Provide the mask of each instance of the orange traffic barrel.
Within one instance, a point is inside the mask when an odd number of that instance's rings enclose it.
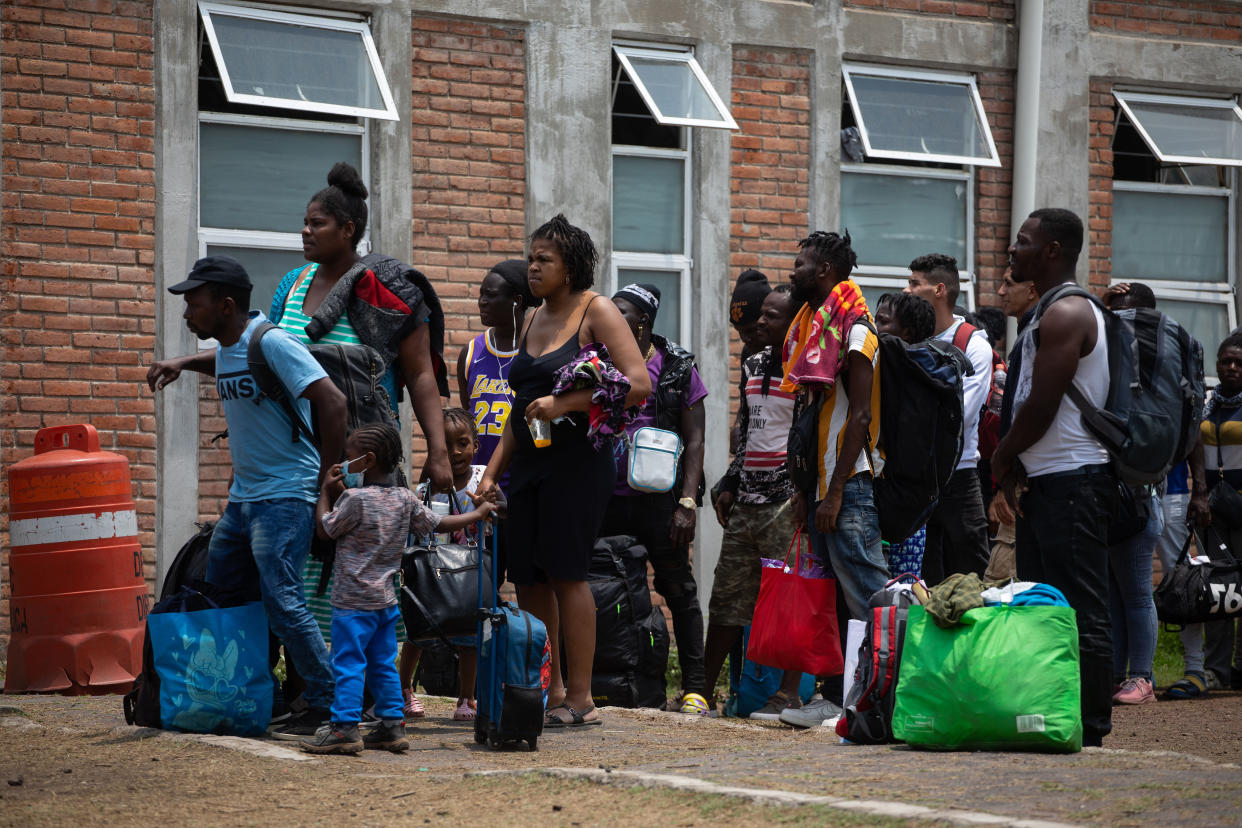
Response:
[[[36,433],[34,454],[9,468],[10,516],[10,636],[4,692],[57,692],[74,695],[128,692],[141,669],[145,619],[149,606],[128,463],[120,454],[100,451],[97,430],[88,424],[44,428]]]

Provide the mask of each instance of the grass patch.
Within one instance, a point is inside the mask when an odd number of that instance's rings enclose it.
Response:
[[[1162,623],[1159,627],[1157,645],[1153,665],[1153,674],[1155,686],[1160,687],[1166,687],[1182,677],[1184,672],[1184,653],[1179,632],[1167,630]]]

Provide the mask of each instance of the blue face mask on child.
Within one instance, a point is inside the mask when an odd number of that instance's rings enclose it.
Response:
[[[364,486],[364,478],[365,470],[353,472],[349,470],[361,464],[366,459],[365,455],[354,460],[347,461],[343,466],[343,483],[346,488],[357,488]]]

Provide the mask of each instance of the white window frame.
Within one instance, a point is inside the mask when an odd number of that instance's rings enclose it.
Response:
[[[842,75],[848,91],[848,96],[867,156],[873,158],[960,164],[971,166],[1001,167],[1001,163],[982,103],[975,76],[969,73],[954,73],[905,68],[888,67],[857,63],[842,63]],[[853,84],[853,74],[876,77],[886,77],[914,81],[938,82],[963,86],[969,91],[976,115],[988,147],[988,157],[968,155],[948,155],[932,153],[918,153],[895,150],[877,150],[872,147],[869,134]]]
[[[974,285],[975,230],[974,212],[975,206],[973,166],[960,170],[906,167],[894,165],[844,163],[839,167],[842,175],[851,173],[919,178],[936,178],[961,181],[966,184],[965,222],[966,232],[965,247],[967,260],[959,265],[959,289],[968,311],[976,308]],[[907,285],[910,271],[907,267],[858,264],[854,269],[852,278],[861,286],[900,291]]]
[[[613,294],[621,287],[619,269],[638,269],[664,271],[679,274],[679,306],[678,333],[674,340],[685,344],[691,331],[691,277],[693,269],[693,260],[689,253],[693,249],[692,236],[692,192],[693,170],[691,149],[686,148],[678,149],[623,145],[612,145],[610,159],[618,156],[660,158],[681,160],[685,166],[683,178],[683,249],[681,253],[667,254],[616,251],[612,252],[609,276],[609,295]]]
[[[1113,191],[1146,192],[1175,196],[1179,195],[1212,196],[1227,199],[1226,256],[1226,281],[1198,281],[1143,279],[1157,297],[1157,308],[1160,298],[1206,304],[1222,304],[1226,306],[1230,331],[1238,326],[1237,306],[1235,302],[1238,240],[1238,220],[1237,203],[1238,173],[1232,170],[1228,176],[1230,185],[1228,188],[1113,180]],[[1218,343],[1202,343],[1206,352],[1211,353]],[[1113,277],[1110,284],[1125,282],[1130,279]],[[1212,366],[1206,368],[1211,372]]]
[[[399,117],[368,23],[357,19],[347,19],[326,14],[299,14],[265,8],[203,1],[198,3],[201,20],[216,62],[227,99],[233,103],[397,121]],[[383,102],[383,109],[296,100],[287,98],[246,94],[235,92],[215,31],[212,14],[238,18],[268,21],[359,34]]]
[[[738,125],[691,51],[687,49],[668,49],[654,48],[650,45],[639,46],[622,43],[613,43],[613,51],[624,70],[652,115],[659,124],[666,125],[738,130]],[[717,120],[687,118],[664,115],[656,105],[643,80],[630,62],[631,57],[686,64],[720,116]]]
[[[369,187],[370,171],[369,144],[366,125],[334,122],[322,122],[266,116],[258,116],[203,111],[198,113],[198,124],[211,123],[308,132],[334,132],[360,136],[362,167],[359,171],[364,183]],[[201,224],[201,209],[196,206],[196,214],[199,218],[198,233],[198,257],[205,257],[208,245],[219,245],[300,252],[302,248],[300,231],[284,232],[262,231],[233,228],[209,227]],[[370,225],[358,245],[360,256],[370,252]],[[196,200],[202,198],[201,163],[197,170],[199,178],[196,189]],[[307,182],[309,196],[314,190],[314,182]],[[196,147],[201,147],[201,137],[196,137]]]
[[[1149,103],[1167,106],[1179,106],[1188,108],[1232,110],[1242,128],[1242,110],[1233,99],[1204,98],[1119,91],[1114,90],[1113,95],[1131,123],[1151,152],[1162,162],[1192,165],[1204,165],[1233,167],[1242,166],[1242,158],[1220,158],[1172,155],[1163,153],[1138,116],[1132,110],[1131,103]]]

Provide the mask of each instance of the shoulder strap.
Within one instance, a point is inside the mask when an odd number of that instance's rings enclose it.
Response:
[[[537,307],[525,323],[519,348],[519,350],[525,350],[529,330],[533,325],[534,318],[536,317],[540,309]]]
[[[596,299],[600,298],[600,294],[598,294],[589,300],[583,311],[577,328],[576,335],[580,341],[581,330],[590,307]]]
[[[952,344],[965,354],[969,339],[978,328],[964,321],[958,328],[953,337]]]
[[[260,392],[254,401],[256,405],[261,403],[265,396],[277,404],[290,420],[292,428],[292,442],[298,442],[301,433],[305,435],[312,445],[319,446],[318,441],[301,417],[279,377],[271,368],[261,347],[261,341],[268,332],[279,327],[269,321],[264,321],[257,326],[251,337],[247,350],[247,359],[249,370]]]

